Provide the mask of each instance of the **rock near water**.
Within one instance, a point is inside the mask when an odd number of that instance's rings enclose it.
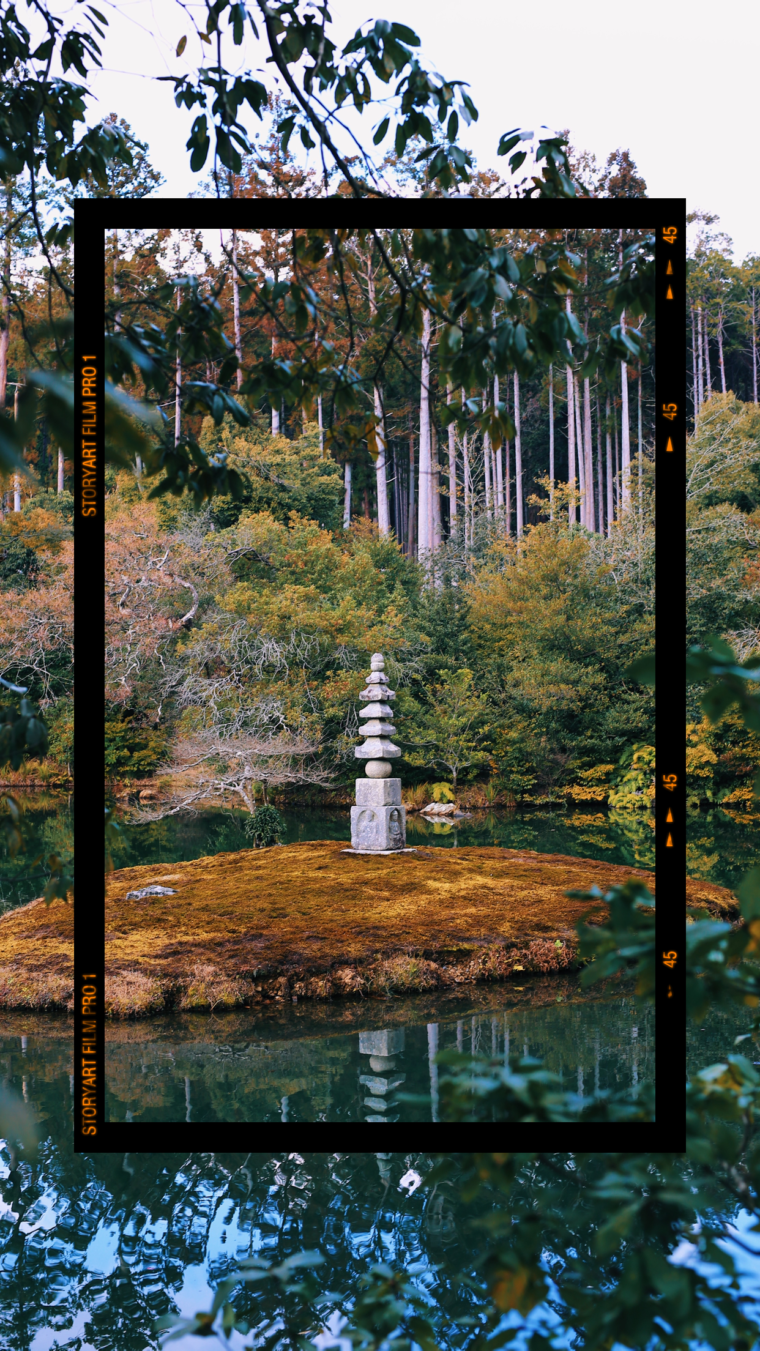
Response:
[[[152,885],[140,890],[132,891],[127,893],[126,899],[141,899],[147,896],[154,895],[168,895],[177,894],[176,889],[169,888],[158,885]]]

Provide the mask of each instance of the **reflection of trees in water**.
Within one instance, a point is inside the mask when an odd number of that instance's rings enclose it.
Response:
[[[367,1011],[355,1029],[314,1036],[293,1021],[266,1030],[254,1042],[245,1019],[235,1020],[229,1033],[224,1018],[188,1028],[179,1021],[175,1036],[169,1019],[152,1041],[133,1041],[127,1028],[124,1042],[110,1040],[107,1050],[107,1109],[109,1120],[278,1121],[409,1119],[410,1106],[398,1117],[397,1090],[430,1095],[430,1106],[414,1105],[414,1120],[437,1120],[438,1067],[434,1063],[437,1052],[450,1048],[499,1059],[529,1054],[543,1060],[547,1069],[560,1076],[567,1090],[587,1093],[630,1088],[652,1076],[655,1022],[652,1008],[638,1008],[628,993],[609,999],[578,998],[578,978],[558,973],[548,979],[542,1004],[503,1008],[499,1006],[462,1017],[442,1016],[432,999],[421,1013],[412,1000],[396,1015],[395,1026],[373,1028]],[[493,999],[509,1000],[509,993],[498,993]],[[529,979],[523,998],[532,997]],[[375,1024],[382,1015],[374,1010]]]
[[[0,850],[0,914],[40,896],[50,872],[45,861],[52,852],[67,859],[73,851],[73,795],[42,792],[35,795],[19,793],[24,808],[23,829],[25,847],[12,857],[7,849]],[[38,855],[43,855],[37,865],[31,866]]]
[[[561,805],[551,812],[532,811],[522,815],[515,812],[478,812],[453,823],[428,821],[417,813],[407,815],[407,835],[412,841],[464,846],[483,845],[520,849],[525,848],[621,863],[629,862],[625,837],[607,814],[574,812],[569,816]],[[245,813],[218,809],[168,818],[150,825],[121,822],[122,839],[113,851],[114,865],[120,869],[142,863],[173,862],[250,847],[243,830]],[[309,840],[348,840],[350,833],[348,809],[312,809],[284,805],[281,809],[286,825],[285,844]]]
[[[12,1351],[28,1351],[41,1328],[54,1329],[59,1347],[90,1343],[102,1351],[139,1351],[153,1343],[152,1319],[177,1307],[173,1297],[189,1264],[207,1264],[212,1285],[251,1252],[276,1260],[303,1249],[319,1248],[328,1260],[320,1270],[328,1289],[343,1288],[365,1271],[368,1259],[401,1264],[446,1256],[452,1273],[471,1256],[465,1232],[456,1224],[450,1182],[430,1193],[398,1191],[398,1181],[410,1169],[423,1173],[432,1163],[430,1155],[319,1154],[293,1155],[174,1154],[73,1156],[69,1144],[71,1124],[59,1114],[51,1122],[54,1136],[41,1149],[38,1164],[23,1163],[15,1177],[1,1180],[3,1215],[0,1221],[0,1344]],[[247,1288],[235,1302],[253,1323],[277,1317],[279,1295]],[[452,1277],[439,1273],[435,1280],[447,1303],[463,1312],[469,1300],[455,1294]]]
[[[38,1344],[80,1348],[84,1342],[102,1351],[141,1351],[157,1342],[151,1332],[153,1318],[177,1307],[176,1298],[188,1266],[203,1264],[210,1285],[214,1286],[252,1252],[273,1263],[308,1248],[321,1250],[327,1261],[318,1270],[321,1288],[353,1292],[370,1264],[382,1260],[397,1268],[420,1263],[415,1280],[423,1288],[441,1351],[462,1345],[462,1325],[452,1322],[485,1307],[481,1287],[515,1223],[535,1233],[550,1272],[560,1278],[570,1253],[581,1284],[604,1280],[595,1243],[597,1226],[610,1216],[589,1195],[609,1168],[609,1156],[601,1152],[577,1155],[557,1153],[517,1155],[518,1170],[507,1195],[486,1189],[470,1207],[458,1200],[458,1180],[474,1156],[454,1154],[454,1177],[429,1188],[413,1185],[433,1161],[428,1154],[315,1153],[280,1155],[228,1153],[72,1156],[68,1143],[72,1124],[59,1117],[35,1167],[22,1164],[18,1177],[0,1182],[5,1211],[0,1226],[0,1345],[10,1351],[29,1351],[41,1329],[49,1330]],[[297,1311],[296,1297],[282,1296],[267,1286],[240,1289],[233,1298],[238,1311],[256,1329],[272,1323],[286,1310]],[[656,1250],[677,1243],[671,1226],[660,1227],[651,1240]],[[667,1156],[686,1181],[692,1176],[693,1163],[683,1156]],[[99,1273],[89,1270],[106,1248],[110,1252]],[[211,1298],[205,1290],[198,1292],[197,1308],[209,1307]],[[735,1218],[739,1201],[725,1209],[726,1219]],[[308,1337],[319,1329],[295,1323]]]

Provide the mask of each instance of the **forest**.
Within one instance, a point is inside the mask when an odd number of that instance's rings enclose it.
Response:
[[[228,411],[219,421],[187,407],[184,391],[217,378],[225,354],[196,361],[177,350],[175,396],[161,405],[178,441],[191,436],[210,459],[240,477],[237,495],[216,495],[199,508],[167,491],[157,497],[142,470],[109,470],[107,506],[107,769],[120,785],[152,776],[166,812],[215,799],[248,806],[277,793],[298,798],[347,788],[355,776],[358,692],[371,651],[383,651],[395,685],[405,785],[445,783],[457,794],[473,790],[502,805],[564,799],[646,809],[652,794],[653,694],[623,673],[653,642],[653,332],[647,333],[646,359],[584,374],[582,357],[541,365],[535,360],[505,379],[484,364],[482,384],[455,385],[440,363],[442,343],[456,344],[457,331],[427,310],[390,350],[377,316],[390,311],[395,285],[388,241],[353,239],[336,259],[298,267],[298,282],[320,316],[308,337],[337,364],[350,359],[359,391],[357,412],[342,413],[338,401],[317,395],[312,418],[286,401],[248,400],[250,423],[242,427]],[[218,296],[221,329],[235,345],[241,372],[266,357],[286,369],[302,339],[285,312],[264,313],[245,298],[247,279],[264,276],[272,288],[291,280],[298,231],[235,232],[215,260],[193,232],[116,232],[110,237],[109,279],[115,316],[135,327],[170,320],[184,287]],[[561,242],[571,256],[561,305],[584,346],[595,343],[610,322],[609,283],[625,249],[644,240],[618,233],[570,231]],[[493,232],[492,248],[545,269],[554,243],[547,232]],[[365,436],[354,430],[363,412]]]

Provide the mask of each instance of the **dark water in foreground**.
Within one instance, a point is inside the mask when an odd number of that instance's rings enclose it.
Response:
[[[15,1179],[9,1176],[7,1153],[0,1154],[0,1345],[8,1351],[145,1351],[158,1345],[152,1321],[166,1312],[188,1318],[210,1309],[213,1289],[250,1254],[273,1263],[304,1250],[319,1250],[326,1259],[318,1274],[321,1288],[353,1294],[370,1265],[380,1261],[412,1271],[412,1281],[439,1321],[437,1343],[445,1351],[463,1344],[454,1320],[478,1315],[487,1306],[476,1264],[490,1242],[479,1222],[506,1198],[488,1189],[470,1203],[462,1202],[456,1180],[463,1163],[453,1154],[455,1177],[433,1188],[420,1181],[434,1161],[430,1154],[410,1153],[175,1153],[75,1155],[70,1151],[69,1046],[56,1057],[40,1057],[32,1040],[11,1050],[6,1036],[2,1054],[45,1122],[48,1138],[33,1165],[23,1162]],[[272,1283],[235,1291],[235,1307],[255,1329],[274,1328],[285,1307]],[[519,1214],[541,1197],[541,1165],[524,1168],[514,1203]],[[758,1297],[757,1258],[739,1256],[742,1295]],[[530,1313],[528,1326],[552,1336],[557,1316],[546,1302]],[[750,1217],[729,1202],[728,1214],[751,1246]],[[578,1247],[594,1262],[593,1233],[579,1224]],[[234,1351],[251,1345],[252,1337],[234,1332],[224,1344]],[[198,1337],[185,1336],[170,1344],[179,1351],[197,1351]],[[309,1339],[318,1351],[335,1342],[335,1337],[321,1332]],[[682,1242],[675,1261],[691,1262],[690,1245]],[[559,1349],[571,1345],[566,1338],[551,1343]],[[522,1335],[514,1345],[520,1351],[527,1345]],[[465,1286],[458,1273],[475,1279]]]

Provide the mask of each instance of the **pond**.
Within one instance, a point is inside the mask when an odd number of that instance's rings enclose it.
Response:
[[[21,1186],[14,1185],[0,1163],[0,1306],[0,1344],[9,1351],[141,1351],[157,1345],[152,1320],[168,1311],[192,1314],[211,1305],[210,1289],[243,1257],[253,1253],[273,1262],[303,1249],[319,1248],[325,1254],[325,1289],[345,1289],[357,1280],[373,1260],[419,1265],[417,1279],[423,1289],[442,1261],[448,1270],[434,1280],[452,1316],[467,1312],[474,1299],[456,1288],[451,1275],[458,1267],[471,1266],[480,1240],[468,1229],[462,1207],[443,1187],[434,1200],[415,1184],[433,1162],[428,1154],[284,1154],[275,1159],[261,1154],[150,1154],[74,1156],[60,1135],[71,1131],[66,1052],[54,1064],[31,1044],[19,1055],[36,1104],[51,1121],[54,1136],[34,1169],[22,1164]],[[263,1315],[276,1316],[280,1306],[276,1294],[255,1289],[236,1301],[255,1325]],[[230,1345],[237,1351],[251,1341],[233,1333]],[[197,1339],[187,1338],[181,1347],[197,1347]],[[483,1213],[482,1202],[469,1213]]]
[[[216,1014],[167,1015],[136,1024],[108,1024],[106,1036],[106,1110],[109,1121],[446,1121],[439,1103],[437,1053],[446,1047],[504,1058],[515,1053],[540,1057],[570,1091],[584,1093],[637,1087],[654,1073],[654,1010],[637,1007],[630,987],[609,981],[607,990],[581,992],[577,975],[559,974],[530,981],[524,988],[475,986],[463,991],[364,1001],[314,1002]],[[424,1094],[424,1103],[405,1103],[399,1093]]]
[[[413,1285],[440,1320],[437,1344],[445,1351],[463,1344],[454,1320],[477,1316],[487,1306],[476,1264],[488,1241],[480,1222],[505,1199],[488,1188],[469,1203],[462,1202],[456,1181],[466,1156],[452,1155],[455,1177],[433,1188],[421,1181],[434,1160],[426,1153],[191,1153],[73,1155],[70,1148],[71,1115],[67,1044],[56,1060],[40,1056],[31,1040],[23,1047],[10,1051],[14,1077],[25,1077],[29,1099],[47,1122],[51,1133],[35,1164],[23,1163],[14,1179],[0,1156],[0,1345],[11,1351],[141,1351],[158,1345],[152,1321],[166,1312],[187,1317],[210,1308],[213,1289],[248,1255],[273,1263],[304,1250],[319,1250],[326,1260],[318,1270],[319,1288],[352,1292],[374,1261],[411,1269]],[[287,1307],[269,1284],[236,1291],[235,1306],[254,1328],[274,1323]],[[526,1209],[544,1181],[540,1166],[530,1164],[522,1172],[514,1206]],[[758,1296],[757,1259],[738,1256],[744,1298]],[[528,1326],[552,1335],[557,1316],[547,1301],[530,1313]],[[734,1205],[728,1213],[751,1247],[750,1217]],[[593,1234],[581,1225],[577,1234],[581,1255],[593,1263]],[[334,1334],[320,1333],[308,1340],[319,1350],[335,1342],[339,1326],[330,1320]],[[225,1345],[235,1351],[251,1345],[251,1336],[233,1332]],[[197,1351],[198,1337],[185,1336],[171,1343],[179,1351]],[[676,1261],[691,1261],[688,1244],[680,1243]],[[552,1253],[547,1249],[540,1263],[548,1272]],[[515,1351],[526,1351],[524,1335],[514,1343]],[[571,1340],[565,1337],[551,1345],[569,1348]]]
[[[560,806],[552,811],[475,813],[454,823],[428,821],[418,813],[407,814],[407,843],[449,847],[479,845],[521,849],[606,860],[612,863],[647,868],[654,868],[653,830],[647,817],[621,823],[602,812],[567,812]],[[121,840],[112,844],[111,853],[116,869],[147,863],[173,863],[251,847],[244,830],[245,812],[214,810],[170,817],[148,825],[120,821]],[[284,821],[283,845],[312,840],[350,840],[349,809],[290,808],[280,810]]]
[[[53,853],[65,860],[71,859],[73,851],[73,823],[74,795],[44,789],[24,790],[8,787],[0,792],[12,795],[22,808],[21,831],[25,846],[12,858],[3,831],[0,837],[0,914],[40,896],[51,873],[45,861]],[[38,855],[42,856],[38,864],[31,867]]]
[[[718,807],[709,811],[695,810],[688,812],[686,827],[687,849],[687,875],[710,881],[734,890],[744,875],[758,863],[758,839],[760,835],[760,815],[752,812],[728,812]]]

